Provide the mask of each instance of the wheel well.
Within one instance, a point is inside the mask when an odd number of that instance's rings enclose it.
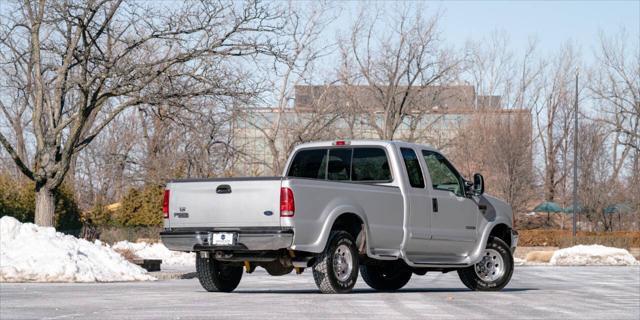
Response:
[[[347,232],[352,235],[353,238],[356,239],[361,231],[363,226],[363,222],[361,218],[355,214],[351,213],[342,214],[335,220],[331,230],[342,230]]]
[[[505,224],[497,224],[491,231],[489,237],[493,236],[499,238],[504,241],[507,245],[511,246],[511,240],[510,227]]]

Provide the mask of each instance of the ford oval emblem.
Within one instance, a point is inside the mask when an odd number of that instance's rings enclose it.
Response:
[[[272,216],[273,214],[273,212],[271,211],[265,211],[262,213],[266,216]]]

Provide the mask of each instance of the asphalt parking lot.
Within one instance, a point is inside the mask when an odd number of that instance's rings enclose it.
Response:
[[[0,319],[7,319],[164,319],[219,318],[270,319],[311,318],[318,319],[361,318],[372,319],[424,318],[461,319],[529,319],[536,318],[559,319],[640,319],[640,267],[550,267],[518,266],[510,283],[502,292],[473,292],[466,289],[455,274],[429,273],[424,277],[415,276],[405,288],[395,293],[379,293],[369,289],[363,281],[359,280],[354,293],[346,295],[323,295],[317,291],[310,272],[299,275],[272,277],[261,271],[245,276],[237,290],[229,294],[204,292],[196,279],[130,283],[78,284],[63,283],[51,284],[0,284]]]

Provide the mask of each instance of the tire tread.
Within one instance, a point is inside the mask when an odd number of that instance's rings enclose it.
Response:
[[[358,272],[358,253],[353,238],[349,233],[339,230],[331,232],[325,250],[319,255],[313,268],[313,274],[314,280],[317,286],[322,293],[332,294],[341,293],[346,293],[351,291],[357,280]],[[345,238],[350,241],[351,245],[352,254],[355,259],[355,263],[354,267],[355,273],[355,278],[351,287],[347,288],[341,288],[332,282],[329,265],[331,262],[333,252],[331,251],[336,244],[341,238]]]
[[[512,255],[509,247],[502,239],[495,237],[491,237],[488,242],[487,246],[494,244],[504,250],[507,254],[505,261],[509,267],[506,274],[496,286],[481,286],[482,281],[476,274],[474,269],[476,265],[474,265],[458,270],[458,274],[461,281],[466,287],[474,291],[498,291],[504,288],[509,282],[512,276],[514,268],[513,256]]]
[[[223,279],[217,276],[216,269],[222,264],[210,258],[202,258],[198,256],[196,258],[196,267],[197,277],[202,287],[209,292],[231,292],[238,286],[241,280],[243,271],[241,267],[236,267],[226,266],[229,268],[233,268],[231,271],[231,279]]]

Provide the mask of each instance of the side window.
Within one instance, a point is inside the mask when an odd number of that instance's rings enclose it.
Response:
[[[450,163],[440,154],[435,152],[423,150],[422,153],[428,169],[434,189],[449,191],[461,196],[463,193],[462,181],[460,176]]]
[[[339,148],[337,149],[330,149],[329,152],[328,170],[327,171],[328,176],[328,180],[351,180],[351,159],[352,149],[343,149]]]
[[[424,188],[425,186],[421,169],[416,154],[412,149],[406,148],[401,148],[401,152],[405,165],[408,175],[411,186],[415,188]]]
[[[388,159],[384,150],[379,148],[355,148],[353,152],[352,168],[352,181],[391,181],[392,179]]]
[[[291,177],[296,177],[318,179],[326,180],[327,156],[327,149],[314,149],[310,150],[303,150],[298,152],[293,160],[287,175]]]

